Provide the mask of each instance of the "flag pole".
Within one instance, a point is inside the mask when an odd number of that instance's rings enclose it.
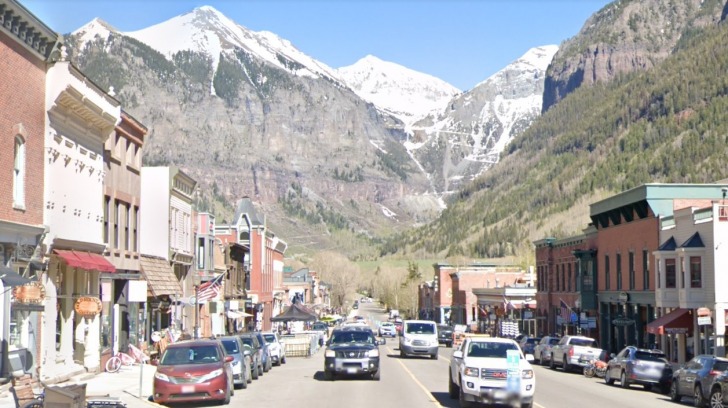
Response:
[[[195,315],[194,339],[199,339],[199,300],[198,302],[199,296],[199,286],[201,285],[197,284],[199,285],[195,285],[195,299],[194,301]]]

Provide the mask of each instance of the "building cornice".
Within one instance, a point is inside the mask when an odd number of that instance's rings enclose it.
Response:
[[[54,52],[59,48],[62,37],[51,29],[18,2],[14,0],[4,0],[0,2],[0,30],[15,40],[19,44],[44,61],[49,62],[54,56]]]

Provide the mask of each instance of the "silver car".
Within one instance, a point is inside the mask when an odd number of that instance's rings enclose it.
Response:
[[[264,339],[268,345],[270,355],[273,365],[278,366],[286,363],[285,345],[280,339],[277,333],[273,332],[263,332],[262,335]]]
[[[238,336],[228,336],[220,338],[227,354],[233,357],[232,367],[233,375],[233,383],[235,388],[247,388],[247,384],[252,381],[251,368],[251,355],[244,353],[244,344]]]
[[[534,348],[533,352],[535,361],[542,365],[545,365],[549,363],[551,359],[551,350],[554,345],[558,344],[560,338],[553,336],[544,336]]]

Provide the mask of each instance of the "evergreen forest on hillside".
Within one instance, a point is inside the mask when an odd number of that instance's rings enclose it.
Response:
[[[685,37],[672,56],[651,70],[624,75],[612,81],[578,89],[537,119],[526,132],[512,142],[498,164],[458,194],[436,222],[395,236],[383,244],[381,254],[454,256],[463,255],[475,258],[490,258],[516,255],[524,243],[549,235],[559,237],[579,233],[587,224],[574,229],[546,229],[547,219],[570,213],[577,205],[584,207],[583,198],[599,192],[611,195],[648,183],[711,183],[728,177],[728,25],[720,24]]]

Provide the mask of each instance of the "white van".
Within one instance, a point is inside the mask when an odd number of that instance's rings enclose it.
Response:
[[[438,359],[438,354],[439,346],[437,334],[437,325],[434,321],[420,320],[404,320],[399,340],[400,357],[405,357],[408,355],[427,355],[434,359]]]

